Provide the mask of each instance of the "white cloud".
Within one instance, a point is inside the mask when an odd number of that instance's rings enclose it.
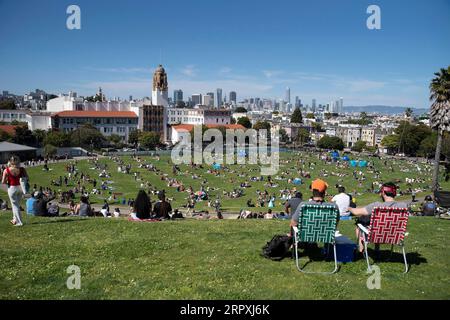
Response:
[[[280,76],[281,75],[284,73],[282,70],[264,70],[262,71],[266,78],[270,79],[276,76]]]
[[[181,69],[181,73],[184,75],[189,77],[193,77],[197,75],[197,70],[194,65],[188,65]]]
[[[231,73],[232,69],[228,67],[223,67],[219,70],[219,74],[221,74],[222,75]]]

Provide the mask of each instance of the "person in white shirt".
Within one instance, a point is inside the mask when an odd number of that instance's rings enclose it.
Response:
[[[334,196],[331,200],[331,201],[336,203],[338,207],[340,212],[340,216],[348,216],[351,214],[348,210],[350,203],[351,199],[349,195],[345,193],[345,187],[341,186],[338,186],[338,194]]]

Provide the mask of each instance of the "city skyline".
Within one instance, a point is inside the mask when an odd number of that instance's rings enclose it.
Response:
[[[389,105],[428,108],[428,85],[434,73],[447,64],[450,50],[450,43],[440,40],[450,37],[450,23],[446,17],[450,4],[445,1],[436,1],[431,5],[424,2],[389,1],[376,1],[382,10],[382,30],[368,30],[366,25],[368,1],[300,3],[286,0],[282,7],[263,1],[254,2],[218,1],[212,4],[214,10],[221,12],[234,8],[233,15],[228,16],[226,24],[211,23],[211,17],[204,17],[203,21],[176,22],[203,7],[207,2],[177,3],[178,11],[169,11],[173,3],[149,3],[134,0],[132,7],[123,3],[111,5],[106,2],[77,1],[81,9],[82,30],[68,30],[65,26],[67,1],[22,2],[2,1],[0,5],[1,12],[9,12],[0,23],[0,35],[6,45],[0,47],[0,89],[20,94],[39,88],[56,94],[74,91],[86,96],[93,95],[101,86],[109,97],[142,97],[151,95],[151,75],[159,63],[163,64],[168,74],[169,91],[182,89],[186,98],[196,93],[216,92],[216,88],[222,88],[224,98],[231,91],[238,92],[239,100],[252,97],[283,99],[286,87],[290,88],[291,95],[298,96],[304,101],[315,99],[322,103],[344,96],[347,105]],[[240,23],[251,12],[263,19],[252,24]],[[273,23],[271,17],[283,14],[285,18]],[[170,19],[156,12],[171,12]],[[45,34],[50,41],[43,41],[37,34]],[[13,19],[20,11],[22,19]],[[207,48],[218,46],[219,50],[212,51]],[[432,15],[435,19],[420,19]]]

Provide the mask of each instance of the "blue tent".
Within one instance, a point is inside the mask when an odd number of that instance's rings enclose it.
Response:
[[[217,163],[215,163],[214,162],[213,167],[215,170],[220,170],[221,169],[221,165]]]
[[[367,161],[363,160],[359,161],[359,167],[367,167]]]
[[[293,180],[293,184],[298,185],[302,184],[302,180],[300,178],[296,178]]]
[[[332,153],[332,157],[335,158],[339,158],[339,152],[335,151],[333,152]]]
[[[342,160],[344,161],[348,161],[351,159],[346,155],[342,157]]]
[[[350,163],[351,168],[352,167],[356,167],[358,165],[358,161],[354,160],[351,160]]]

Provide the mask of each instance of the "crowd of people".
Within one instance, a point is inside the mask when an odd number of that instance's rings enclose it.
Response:
[[[206,215],[195,211],[196,204],[207,200],[207,206],[215,209],[217,216],[221,215],[220,205],[210,195],[214,193],[226,199],[246,198],[247,208],[262,208],[258,210],[240,210],[239,218],[291,219],[304,196],[296,188],[311,177],[311,172],[321,165],[318,175],[324,178],[330,177],[337,178],[336,193],[324,195],[327,201],[337,206],[341,217],[347,217],[355,212],[356,197],[366,193],[378,193],[385,185],[381,178],[381,171],[369,160],[365,169],[348,170],[349,162],[334,159],[326,154],[320,153],[306,157],[301,157],[294,153],[290,159],[279,160],[282,168],[276,176],[262,176],[257,174],[258,168],[250,167],[243,169],[236,167],[205,168],[201,165],[191,164],[191,170],[184,171],[178,166],[172,164],[172,176],[157,167],[153,161],[136,156],[132,156],[132,163],[125,163],[123,158],[113,156],[108,159],[117,164],[117,172],[132,176],[141,189],[135,199],[127,199],[119,192],[115,192],[108,163],[100,162],[98,156],[87,160],[95,174],[79,170],[77,161],[66,162],[65,173],[50,181],[50,186],[41,186],[35,183],[29,190],[31,196],[26,202],[26,212],[33,215],[50,217],[64,215],[119,217],[122,213],[120,207],[110,211],[109,205],[117,204],[128,207],[131,219],[169,219],[173,213],[181,215],[179,211],[172,211],[171,198],[167,198],[165,190],[154,186],[147,175],[141,175],[137,168],[146,170],[154,174],[169,187],[177,193],[184,194],[187,212],[193,216]],[[23,224],[20,214],[20,202],[23,196],[20,183],[22,178],[29,179],[25,168],[20,166],[20,159],[12,156],[8,165],[1,167],[2,183],[7,184],[11,207],[13,214],[12,224],[19,226]],[[411,172],[411,177],[405,178],[406,189],[396,189],[396,193],[400,195],[410,194],[413,202],[416,201],[416,194],[424,190],[425,179],[413,175],[413,169],[425,174],[430,173],[431,165],[420,166],[416,163],[409,162],[409,166],[398,166],[402,172]],[[231,191],[210,184],[208,175],[216,176],[236,185]],[[434,215],[437,206],[431,196],[426,196],[421,212],[425,215]],[[41,165],[44,171],[52,170],[48,165],[56,161],[44,160],[26,162],[28,166]],[[180,177],[187,175],[201,183],[198,190],[189,185],[186,186]],[[90,197],[95,196],[105,199],[101,209],[97,210],[90,204]],[[348,193],[342,183],[348,183],[349,178],[354,180],[353,189]],[[9,210],[8,202],[0,198],[0,210]],[[281,203],[285,208],[283,212],[273,213],[274,206]],[[264,188],[250,192],[253,185],[262,181]],[[384,166],[394,172],[394,165],[385,161]],[[362,186],[367,184],[367,180],[371,181],[367,190],[361,191]],[[152,205],[150,196],[156,196],[159,200]],[[153,159],[160,160],[159,155],[154,155]],[[281,181],[285,187],[279,189]],[[396,184],[404,181],[394,180]],[[78,197],[80,202],[75,203]],[[314,195],[310,200],[314,201]]]

